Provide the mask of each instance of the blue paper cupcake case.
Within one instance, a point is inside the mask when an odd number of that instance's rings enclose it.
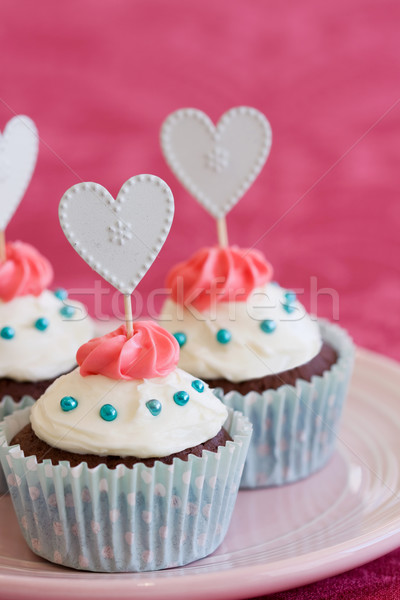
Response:
[[[242,477],[241,488],[257,488],[281,485],[302,479],[317,471],[325,465],[334,452],[343,405],[348,389],[354,362],[354,347],[351,339],[343,329],[324,320],[319,320],[322,338],[336,349],[339,357],[337,362],[321,376],[313,376],[311,383],[300,379],[295,386],[284,385],[279,389],[266,391],[262,393],[251,392],[244,396],[237,392],[232,391],[224,396],[221,390],[216,390],[216,394],[227,406],[244,414],[253,423],[253,433]]]
[[[50,561],[76,569],[100,572],[148,571],[183,565],[208,555],[216,549],[225,536],[233,511],[252,430],[251,424],[243,415],[230,410],[225,427],[233,439],[215,453],[206,450],[201,457],[190,455],[188,461],[174,459],[173,466],[158,462],[151,468],[139,464],[130,469],[122,465],[113,470],[104,465],[89,470],[86,463],[71,468],[67,461],[53,466],[50,461],[37,462],[35,457],[25,457],[18,445],[9,446],[8,441],[29,422],[30,408],[15,413],[0,424],[0,457],[22,533],[29,547],[38,555]]]
[[[20,410],[33,405],[35,401],[31,396],[26,395],[22,397],[20,401],[16,402],[11,396],[7,395],[1,399],[0,404],[0,422],[3,421],[6,416],[13,414],[16,410]],[[0,464],[0,494],[4,494],[8,492],[8,488],[2,468]]]

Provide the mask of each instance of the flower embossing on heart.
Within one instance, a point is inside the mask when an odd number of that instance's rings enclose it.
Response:
[[[217,173],[220,173],[229,166],[229,153],[226,149],[219,146],[215,146],[214,148],[205,155],[205,163],[208,168]]]
[[[123,245],[128,240],[132,239],[132,232],[130,223],[125,223],[119,220],[117,220],[112,226],[108,226],[109,238],[110,241],[119,245]]]

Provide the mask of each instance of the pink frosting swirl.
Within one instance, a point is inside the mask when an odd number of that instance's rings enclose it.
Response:
[[[138,321],[133,324],[134,335],[128,339],[125,325],[121,325],[118,329],[108,334],[91,340],[80,347],[76,356],[81,375],[86,376],[99,374],[117,380],[134,380],[166,376],[176,368],[179,358],[179,345],[174,336],[152,321]]]
[[[241,249],[237,247],[207,247],[199,250],[188,260],[177,265],[168,274],[166,284],[171,290],[172,299],[178,304],[186,306],[190,305],[201,311],[209,309],[214,302],[245,301],[254,289],[263,285],[272,279],[273,268],[266,260],[261,252],[253,249]]]
[[[7,302],[18,296],[23,296],[31,294],[38,297],[51,283],[53,276],[53,270],[48,260],[43,256],[31,245],[17,241],[18,242],[6,243],[6,260],[0,264],[0,299]]]

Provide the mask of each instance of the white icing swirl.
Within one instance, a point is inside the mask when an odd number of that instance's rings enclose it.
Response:
[[[220,302],[208,311],[200,313],[194,309],[182,308],[170,299],[165,302],[159,320],[160,325],[172,333],[181,332],[186,335],[186,343],[181,347],[179,367],[205,379],[223,378],[233,382],[244,381],[282,372],[296,367],[309,361],[320,352],[322,341],[317,322],[307,314],[302,304],[296,300],[289,304],[295,309],[289,314],[283,306],[288,304],[284,295],[288,291],[275,284],[269,284],[261,288],[255,289],[246,302]],[[231,334],[231,340],[225,344],[218,343],[216,335],[220,329],[227,329]],[[267,320],[274,321],[277,328],[271,333],[265,333],[260,326],[261,322]]]
[[[58,298],[51,292],[46,290],[37,297],[30,295],[17,297],[8,302],[0,302],[0,329],[9,326],[15,330],[15,336],[11,339],[0,338],[0,377],[5,377],[20,381],[37,381],[53,378],[72,369],[76,364],[75,354],[79,346],[93,336],[93,322],[87,315],[85,307],[80,303],[69,299],[64,302]],[[35,327],[35,321],[44,316],[49,322],[48,327],[42,332]],[[63,316],[60,311],[65,305],[75,307],[75,313],[70,319]]]
[[[52,446],[77,453],[102,455],[131,456],[142,458],[167,456],[197,445],[211,439],[219,432],[227,417],[227,409],[214,395],[206,385],[201,393],[192,388],[193,376],[177,368],[166,377],[132,381],[111,379],[101,375],[81,376],[78,368],[70,373],[57,379],[34,405],[31,415],[32,427],[37,436]],[[118,412],[114,421],[104,421],[100,415],[100,409],[105,404],[111,404]],[[73,396],[78,402],[77,408],[66,412],[61,409],[60,401],[65,396]],[[158,399],[162,406],[160,414],[154,417],[145,404],[152,399]],[[190,400],[183,406],[177,405],[172,397],[179,391],[187,391]]]

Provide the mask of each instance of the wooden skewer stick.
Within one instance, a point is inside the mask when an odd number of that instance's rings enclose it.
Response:
[[[5,233],[4,231],[0,231],[0,262],[4,262],[6,259],[6,250]]]
[[[222,217],[217,219],[217,229],[219,245],[222,247],[224,247],[228,246],[228,238],[227,229],[226,218]]]
[[[124,294],[124,299],[125,319],[126,323],[127,337],[128,339],[132,337],[133,335],[133,319],[132,310],[131,295],[129,294]]]

